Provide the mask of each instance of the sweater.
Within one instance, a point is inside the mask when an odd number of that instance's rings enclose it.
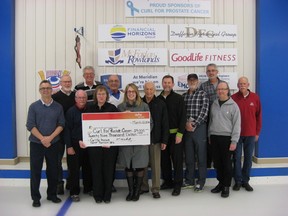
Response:
[[[218,100],[215,100],[212,105],[210,113],[210,117],[208,133],[208,138],[212,135],[225,136],[230,136],[231,138],[231,143],[236,144],[237,144],[238,141],[240,137],[241,124],[241,120],[240,111],[236,103],[230,98],[227,101],[220,106]]]
[[[262,112],[260,100],[257,94],[254,93],[249,90],[249,95],[245,98],[243,95],[240,91],[232,95],[233,100],[236,102],[240,110],[241,114],[241,136],[252,136],[259,135],[262,125]]]
[[[58,103],[55,101],[52,102],[50,106],[43,105],[41,100],[37,100],[37,101],[31,104],[29,108],[26,126],[28,131],[31,131],[34,127],[37,128],[40,133],[44,136],[48,136],[52,134],[58,126],[60,126],[64,128],[65,124],[65,120],[62,106]],[[41,140],[40,140],[31,133],[29,137],[29,142],[41,143]],[[58,135],[52,140],[52,144],[60,140],[60,136]]]
[[[73,106],[75,103],[75,92],[72,92],[68,95],[63,92],[61,90],[56,93],[52,95],[53,100],[54,100],[60,104],[61,104],[63,108],[64,114],[65,115],[69,108]]]

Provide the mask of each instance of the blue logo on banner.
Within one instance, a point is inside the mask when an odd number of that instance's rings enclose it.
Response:
[[[138,12],[139,14],[139,10],[136,8],[134,6],[132,1],[128,1],[127,4],[127,5],[131,10],[131,16],[134,16],[134,11]]]
[[[110,63],[114,65],[120,64],[124,62],[123,60],[120,60],[121,48],[118,49],[113,51],[112,50],[108,51],[109,59],[110,60],[106,60],[105,63],[109,64]]]

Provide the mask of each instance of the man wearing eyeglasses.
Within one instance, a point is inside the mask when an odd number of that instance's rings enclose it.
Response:
[[[216,64],[212,63],[206,66],[206,74],[208,78],[208,80],[200,85],[200,90],[204,90],[207,94],[209,101],[209,111],[213,103],[217,97],[216,89],[219,83],[224,82],[218,78],[218,69]],[[212,158],[212,151],[210,145],[207,145],[207,168],[211,168]],[[209,121],[209,115],[208,117],[208,121]],[[209,122],[207,122],[208,125]]]
[[[52,95],[53,100],[57,102],[62,105],[63,109],[65,115],[69,108],[73,106],[75,102],[74,97],[75,99],[75,93],[72,89],[72,81],[71,76],[67,74],[62,76],[60,81],[61,87],[60,91]],[[65,148],[64,135],[63,131],[60,135],[61,139],[60,143],[61,143],[58,147],[58,175],[57,194],[63,195],[64,193],[64,185],[63,176],[62,159],[64,154]],[[68,175],[67,181],[66,188],[69,189],[69,177]]]
[[[40,190],[39,192],[41,177],[41,173],[44,157],[46,162],[46,172],[48,185],[47,194],[47,200],[57,203],[61,202],[61,199],[57,197],[58,167],[57,163],[58,161],[58,147],[60,140],[59,134],[63,130],[65,123],[63,109],[61,105],[52,99],[52,86],[50,82],[44,79],[39,86],[39,91],[41,95],[40,99],[30,105],[26,124],[27,130],[32,133],[29,137],[30,145],[30,171],[31,169],[30,184],[31,196],[33,201],[32,206],[35,207],[40,207],[41,205],[40,201],[41,197]]]
[[[80,83],[75,86],[75,90],[82,90],[86,91],[88,98],[88,102],[92,102],[93,100],[93,94],[95,90],[98,85],[101,85],[101,82],[95,81],[95,69],[91,66],[86,66],[83,70],[83,74],[84,82],[82,82]]]

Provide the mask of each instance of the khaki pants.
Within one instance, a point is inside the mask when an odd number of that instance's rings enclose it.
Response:
[[[157,144],[151,144],[149,147],[149,163],[151,168],[152,180],[152,184],[151,191],[152,193],[156,193],[160,191],[160,183],[161,171],[160,167],[161,157],[161,144],[159,143]],[[144,176],[142,185],[141,190],[145,191],[149,191],[148,176],[148,168],[146,167],[144,171]]]

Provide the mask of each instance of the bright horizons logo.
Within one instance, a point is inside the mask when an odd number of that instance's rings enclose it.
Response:
[[[110,34],[112,38],[116,41],[120,41],[124,38],[126,37],[126,32],[127,32],[125,27],[120,25],[115,25],[117,26],[112,27],[110,31]]]

